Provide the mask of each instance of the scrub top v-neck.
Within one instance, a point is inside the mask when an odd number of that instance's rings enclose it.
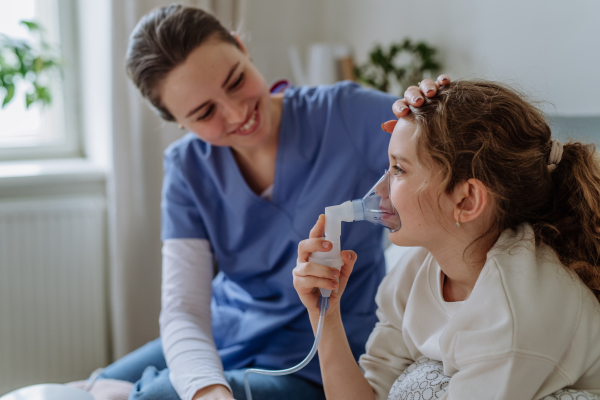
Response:
[[[288,88],[284,95],[272,198],[268,200],[253,192],[244,179],[229,148],[212,146],[190,133],[171,145],[165,152],[162,209],[162,239],[198,238],[207,239],[218,262],[220,272],[213,281],[213,294],[211,306],[214,340],[226,370],[254,366],[273,369],[287,368],[300,362],[310,350],[314,337],[306,311],[293,287],[291,272],[296,263],[298,242],[305,238],[325,207],[362,197],[388,167],[387,148],[390,135],[380,130],[381,123],[394,118],[391,107],[396,98],[380,92],[362,89],[354,83],[345,82],[329,86]],[[374,296],[385,270],[382,243],[382,228],[363,222],[344,224],[342,231],[342,248],[357,251],[358,259],[341,303],[343,321],[355,359],[363,353],[368,336],[376,322]],[[317,357],[297,375],[321,383]]]

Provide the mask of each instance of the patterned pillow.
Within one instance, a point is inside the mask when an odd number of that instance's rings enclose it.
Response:
[[[409,366],[397,379],[393,385],[388,396],[388,400],[431,400],[440,398],[445,393],[450,381],[450,377],[444,375],[443,370],[443,365],[441,362],[424,358]],[[540,400],[600,400],[600,396],[583,391],[579,391],[571,389],[562,389],[552,394],[547,396]]]

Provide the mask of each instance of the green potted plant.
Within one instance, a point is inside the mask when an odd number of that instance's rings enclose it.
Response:
[[[6,107],[14,98],[15,90],[18,85],[25,85],[26,89],[25,104],[27,109],[36,102],[47,106],[52,102],[51,89],[51,83],[61,73],[61,60],[56,50],[45,41],[43,28],[37,23],[32,21],[19,21],[26,26],[32,36],[32,40],[26,40],[13,38],[0,33],[0,99],[2,99],[1,108]]]
[[[403,42],[390,44],[386,51],[380,45],[376,45],[373,50],[369,53],[369,59],[365,64],[357,66],[354,70],[355,75],[358,81],[367,85],[385,92],[389,92],[395,82],[400,86],[400,93],[395,93],[401,96],[403,91],[409,86],[415,85],[424,78],[427,73],[434,74],[441,69],[441,64],[436,58],[437,49],[423,41],[414,43],[407,37]],[[403,53],[409,55],[410,62],[403,64],[399,64],[399,59]]]

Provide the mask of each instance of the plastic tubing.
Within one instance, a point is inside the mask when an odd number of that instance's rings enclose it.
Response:
[[[244,382],[246,397],[247,400],[252,400],[252,396],[248,376],[249,374],[254,373],[266,375],[277,376],[290,374],[298,371],[305,367],[312,359],[316,353],[319,345],[323,328],[324,320],[329,304],[330,298],[321,296],[319,300],[319,318],[318,325],[313,346],[310,352],[304,360],[296,366],[282,370],[277,370],[247,369],[244,373]]]

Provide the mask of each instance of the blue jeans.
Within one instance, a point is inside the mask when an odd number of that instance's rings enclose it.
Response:
[[[145,345],[108,366],[99,378],[124,380],[134,383],[134,388],[129,396],[129,400],[180,400],[169,379],[169,373],[164,356],[160,338]],[[304,400],[308,399],[325,400],[325,396],[321,385],[293,375],[279,376],[270,376],[251,374],[249,380],[254,400],[279,400],[283,398],[287,400]],[[225,377],[232,389],[234,399],[239,400],[246,400],[244,385],[244,369],[225,371]]]

